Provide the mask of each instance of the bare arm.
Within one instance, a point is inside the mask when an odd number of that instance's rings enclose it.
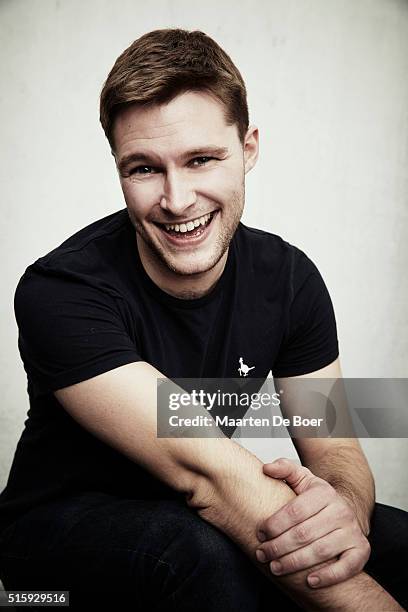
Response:
[[[256,534],[260,522],[296,496],[285,483],[262,474],[262,464],[256,457],[228,438],[156,438],[156,382],[163,375],[144,361],[125,365],[90,379],[55,392],[56,397],[71,416],[93,434],[151,472],[155,476],[186,496],[187,503],[196,509],[200,516],[217,527],[237,543],[258,567],[308,610],[328,609],[333,610],[399,610],[398,604],[371,578],[362,574],[343,584],[314,591],[307,586],[303,572],[280,578],[271,577],[267,569],[255,561],[255,551],[259,544]],[[355,595],[365,588],[364,599],[371,607],[355,607]]]
[[[373,476],[358,439],[353,437],[345,438],[303,438],[293,440],[303,465],[307,467],[316,475],[330,483],[352,506],[364,534],[368,535],[370,528],[370,520],[375,501],[375,485]],[[297,378],[312,378],[336,380],[343,378],[339,359],[336,359],[333,363],[315,372]],[[347,411],[347,398],[336,396],[339,402],[338,411]],[[277,379],[276,384],[287,391],[292,379]],[[285,413],[296,413],[299,407],[285,405]],[[338,414],[338,418],[347,416]]]
[[[56,391],[54,395],[71,416],[81,425],[97,437],[149,471],[156,477],[177,491],[185,495],[189,505],[211,516],[211,509],[215,512],[211,517],[223,531],[244,547],[248,547],[253,538],[254,526],[248,524],[256,508],[280,507],[295,495],[285,483],[271,479],[262,473],[262,463],[254,455],[223,435],[219,429],[219,437],[199,438],[157,438],[156,390],[158,378],[164,378],[160,372],[144,361],[125,365],[85,381]],[[202,414],[208,417],[208,412],[202,407]],[[201,407],[196,407],[197,415]]]
[[[313,473],[328,482],[352,505],[362,530],[366,537],[370,531],[370,520],[375,501],[375,492],[373,476],[357,440],[345,440],[344,442],[338,441],[329,448],[325,448],[322,453],[310,461],[303,462]]]

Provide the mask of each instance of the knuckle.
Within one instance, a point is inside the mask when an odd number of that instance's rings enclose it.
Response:
[[[296,571],[300,566],[300,560],[297,554],[293,553],[292,554],[287,556],[282,563],[282,567],[283,567],[285,571],[291,573]]]
[[[342,522],[348,521],[354,517],[353,513],[350,507],[346,504],[339,504],[337,511],[337,516],[339,520],[344,521]]]
[[[274,463],[276,463],[280,465],[292,465],[293,463],[292,461],[287,458],[283,457],[282,457],[275,460]]]
[[[353,558],[349,558],[345,564],[345,572],[348,578],[349,577],[350,577],[358,572],[361,568],[360,558],[354,557]]]
[[[279,546],[276,542],[272,541],[268,543],[268,552],[271,558],[274,559],[279,558],[280,554]]]
[[[268,537],[273,537],[274,533],[274,523],[275,523],[274,519],[270,517],[264,522],[264,526],[263,530]]]
[[[361,560],[358,554],[353,558],[348,560],[345,565],[345,573],[347,577],[348,578],[353,576],[360,571],[361,567]]]
[[[327,543],[321,541],[317,541],[313,546],[313,550],[316,556],[320,559],[326,559],[328,555]]]
[[[301,507],[296,504],[292,504],[288,506],[288,513],[291,518],[296,520],[296,519],[300,518],[301,512]]]
[[[370,543],[366,537],[365,542],[365,544],[367,552],[370,554],[371,552],[371,547]]]
[[[367,560],[365,559],[360,559],[353,569],[353,573],[352,574],[353,576],[357,574],[363,570]]]
[[[335,583],[341,580],[342,578],[341,571],[338,567],[334,567],[334,565],[333,565],[326,567],[324,573],[329,583]]]
[[[305,543],[309,541],[310,535],[309,530],[304,524],[300,524],[298,525],[297,525],[294,531],[295,538],[297,542],[301,543]]]
[[[363,549],[365,560],[367,561],[371,554],[371,546],[368,540],[366,538],[365,541],[363,544]]]

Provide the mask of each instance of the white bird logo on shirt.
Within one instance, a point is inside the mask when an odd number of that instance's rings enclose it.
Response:
[[[240,357],[239,360],[240,366],[238,369],[240,376],[244,376],[245,377],[248,375],[249,371],[255,368],[255,366],[251,366],[251,367],[245,364],[242,357]]]

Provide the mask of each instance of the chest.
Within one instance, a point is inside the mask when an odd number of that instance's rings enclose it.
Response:
[[[256,299],[244,301],[230,295],[221,295],[218,300],[199,308],[191,309],[177,309],[158,305],[146,309],[135,321],[135,343],[142,357],[170,378],[197,378],[202,377],[229,378],[248,377],[265,378],[271,369],[281,343],[284,325],[284,312],[281,304],[276,301]]]

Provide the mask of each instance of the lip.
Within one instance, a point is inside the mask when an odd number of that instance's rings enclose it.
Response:
[[[173,221],[155,221],[153,222],[162,225],[172,225],[179,224],[177,225],[186,224],[190,222],[190,221],[194,221],[209,214],[211,214],[215,215],[215,213],[219,211],[218,210],[214,210],[203,213],[192,218],[184,220],[177,219]]]
[[[156,225],[161,235],[163,235],[169,243],[176,246],[180,248],[194,246],[196,246],[205,241],[211,232],[219,211],[213,211],[213,216],[209,224],[207,224],[202,232],[199,236],[193,236],[191,237],[185,236],[185,233],[181,233],[179,238],[177,234],[169,234],[165,229],[161,229],[161,227]],[[184,222],[178,221],[179,224]]]

